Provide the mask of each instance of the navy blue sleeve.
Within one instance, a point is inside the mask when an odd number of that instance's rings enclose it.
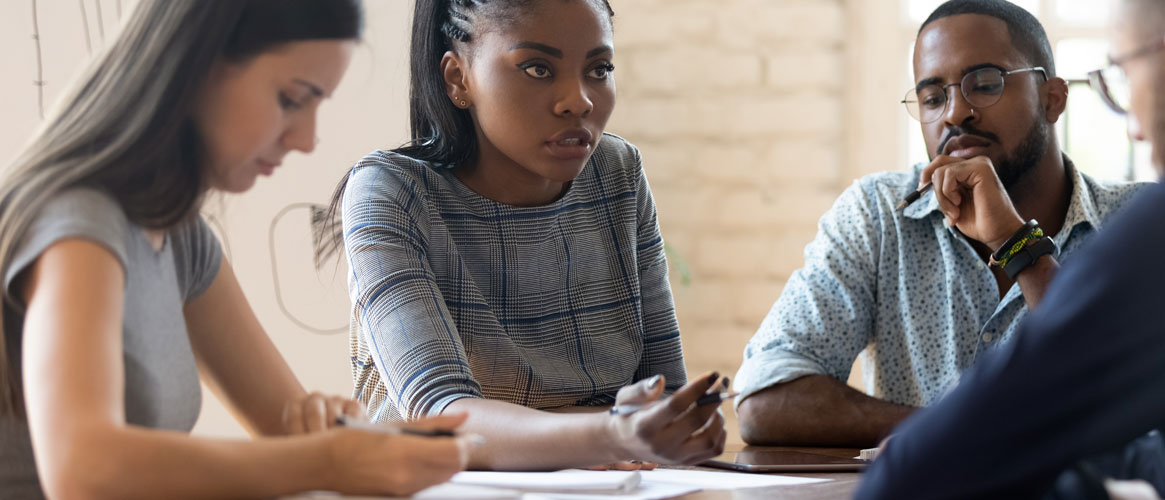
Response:
[[[958,388],[938,404],[920,412],[903,424],[863,479],[857,499],[1035,497],[1047,490],[1060,472],[1082,458],[1117,447],[1165,424],[1165,186],[1155,185],[1144,190],[1128,209],[1110,223],[1056,277],[1044,301],[1027,319],[1011,343],[982,357],[979,363],[965,374]]]

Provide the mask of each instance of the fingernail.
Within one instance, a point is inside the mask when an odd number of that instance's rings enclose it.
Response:
[[[710,375],[709,379],[709,383],[714,383],[720,378],[720,374],[718,372],[714,372]]]
[[[648,384],[648,388],[652,390],[656,389],[662,380],[663,376],[657,374],[651,378]]]
[[[724,389],[726,390],[730,388],[731,386],[731,379],[728,377],[724,377],[722,384]]]

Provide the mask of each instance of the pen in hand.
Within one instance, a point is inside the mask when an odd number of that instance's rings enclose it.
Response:
[[[740,393],[730,392],[713,392],[701,396],[695,403],[696,406],[702,406],[710,404],[718,404],[735,397]],[[650,405],[651,404],[642,404],[640,405],[617,405],[610,408],[609,413],[612,415],[628,415],[638,411]]]
[[[419,429],[395,425],[377,424],[353,418],[346,415],[336,417],[336,425],[364,431],[432,438],[441,437],[465,437],[475,444],[484,444],[484,437],[476,434],[464,434],[460,435],[449,429]]]
[[[917,190],[907,195],[896,207],[897,210],[902,210],[919,199],[928,191],[933,187],[932,183],[928,182]]]

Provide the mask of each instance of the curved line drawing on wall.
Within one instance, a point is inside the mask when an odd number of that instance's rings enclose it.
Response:
[[[320,205],[312,203],[301,202],[288,205],[278,212],[272,220],[269,228],[268,241],[270,252],[270,258],[275,296],[277,304],[284,316],[301,328],[315,334],[324,335],[332,335],[348,331],[348,324],[346,323],[340,326],[331,328],[313,326],[295,316],[290,310],[285,303],[279,277],[279,271],[277,263],[275,231],[280,221],[287,215],[293,211],[306,208],[312,218],[320,209]],[[307,228],[311,229],[311,217]]]
[[[31,0],[32,14],[32,38],[35,52],[36,72],[33,84],[37,90],[38,117],[43,120],[45,116],[45,87],[47,83],[44,79],[44,61],[42,41],[41,37],[38,0]],[[93,51],[93,41],[91,25],[95,26],[98,36],[98,42],[103,44],[105,40],[105,18],[101,0],[91,0],[94,6],[95,19],[92,23],[86,5],[86,0],[78,0],[80,19],[82,26],[87,54],[92,57]],[[115,23],[120,21],[122,12],[122,0],[115,0]]]
[[[85,7],[84,0],[78,0],[79,4],[83,29],[85,36],[86,47],[90,57],[92,54],[92,43],[91,32],[89,26],[89,21],[87,11]]]
[[[32,24],[33,33],[32,38],[34,42],[36,58],[36,76],[32,84],[37,88],[38,110],[40,119],[44,120],[44,91],[43,68],[42,49],[40,37],[37,0],[32,0]]]

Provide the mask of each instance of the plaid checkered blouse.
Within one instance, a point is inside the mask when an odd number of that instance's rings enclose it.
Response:
[[[667,265],[653,201],[637,149],[617,136],[605,134],[588,164],[561,199],[540,207],[512,207],[484,198],[463,185],[451,172],[386,150],[367,155],[349,175],[343,202],[344,241],[351,270],[349,284],[352,307],[350,342],[355,397],[366,404],[373,420],[400,420],[438,414],[454,400],[469,397],[499,400],[534,408],[611,404],[618,388],[655,374],[665,374],[669,391],[685,383],[680,337],[667,275]]]

